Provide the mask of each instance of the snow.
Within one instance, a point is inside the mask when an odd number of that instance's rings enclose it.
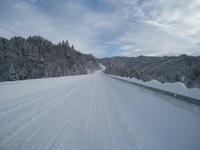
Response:
[[[107,68],[102,64],[101,63],[99,64],[101,71],[103,71]]]
[[[58,86],[62,84],[67,84],[65,83],[71,82],[75,80],[81,79],[85,76],[83,75],[79,76],[71,76],[70,75],[70,80],[68,80],[69,77],[60,77],[52,78],[34,79],[18,81],[12,81],[0,82],[0,90],[1,100],[5,100],[12,99],[23,96],[29,94],[36,93],[40,91],[52,88]]]
[[[196,88],[192,88],[188,89],[184,84],[180,82],[170,83],[162,83],[156,80],[147,81],[145,82],[141,80],[139,80],[135,78],[122,77],[118,76],[110,75],[111,76],[132,82],[142,84],[140,85],[144,85],[146,86],[155,88],[170,92],[182,95],[189,97],[195,98],[196,99],[200,99],[200,89]]]
[[[83,75],[79,76],[51,78],[21,81],[7,82],[0,83],[0,95],[4,95],[0,99],[0,149],[3,150],[58,150],[113,150],[153,150],[157,149],[164,150],[186,150],[190,149],[195,150],[200,150],[200,132],[199,128],[200,124],[200,112],[193,111],[193,106],[184,107],[176,103],[169,102],[170,97],[156,95],[145,91],[128,83],[111,78],[99,71],[91,75]],[[171,101],[176,101],[172,97]]]

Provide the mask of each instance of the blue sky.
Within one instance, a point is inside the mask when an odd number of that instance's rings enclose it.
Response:
[[[194,55],[200,55],[200,0],[118,0],[0,0],[0,36],[9,38],[16,35],[4,28],[14,31],[18,35],[26,37],[30,35],[40,35],[50,40],[54,43],[64,40],[68,40],[78,50],[85,53],[91,53],[97,57],[122,56],[136,56],[143,55],[152,56],[175,55],[185,54]]]

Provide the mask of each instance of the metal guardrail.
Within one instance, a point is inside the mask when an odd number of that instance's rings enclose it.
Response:
[[[121,81],[126,82],[130,84],[137,85],[135,86],[141,87],[145,89],[147,89],[158,93],[161,94],[175,98],[181,100],[185,101],[189,103],[196,104],[194,105],[199,105],[200,107],[200,99],[198,99],[190,97],[175,93],[163,90],[157,88],[151,87],[137,83],[133,82],[134,81],[129,81],[119,78],[109,75],[108,76],[110,77]]]

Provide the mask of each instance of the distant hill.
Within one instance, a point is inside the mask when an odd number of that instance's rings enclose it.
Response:
[[[101,63],[106,66],[105,73],[110,74],[118,75],[121,76],[134,77],[138,79],[140,79],[144,81],[148,81],[154,79],[155,79],[163,83],[166,82],[182,82],[189,88],[200,88],[200,56],[195,57],[191,56],[183,55],[179,55],[181,56],[174,56],[166,57],[168,56],[160,57],[148,57],[144,56],[134,57],[116,57],[99,59]]]
[[[48,77],[52,77],[72,75],[85,74],[90,73],[98,69],[99,69],[99,64],[95,57],[89,54],[83,54],[75,50],[74,46],[69,45],[68,41],[64,41],[60,43],[55,44],[39,36],[31,36],[27,39],[20,37],[14,37],[9,40],[5,38],[0,37],[0,81],[4,81],[19,80],[41,78]]]

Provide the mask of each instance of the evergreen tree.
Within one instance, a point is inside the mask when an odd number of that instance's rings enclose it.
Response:
[[[9,73],[8,77],[9,79],[7,80],[15,81],[13,80],[18,80],[18,75],[16,73],[12,63],[11,63],[9,67]]]

